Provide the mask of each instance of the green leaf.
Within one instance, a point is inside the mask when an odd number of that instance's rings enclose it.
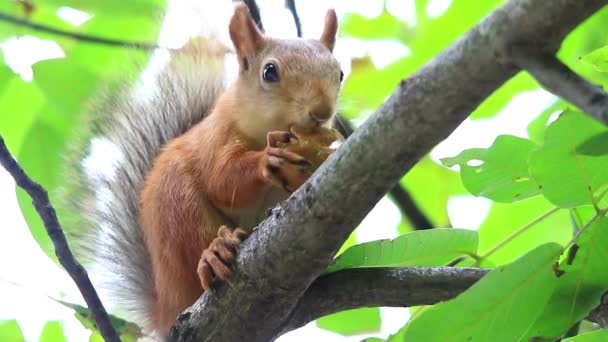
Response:
[[[588,139],[578,146],[577,147],[575,152],[578,154],[590,156],[600,156],[608,154],[608,131],[605,131]]]
[[[16,320],[5,320],[0,322],[0,341],[7,342],[24,342],[25,338]]]
[[[528,136],[530,140],[539,145],[543,143],[546,130],[548,125],[548,121],[554,113],[559,113],[564,111],[567,106],[566,102],[560,99],[558,100],[547,108],[534,119],[530,122],[527,128]]]
[[[593,193],[604,184],[608,183],[608,156],[591,156],[581,155],[576,152],[576,147],[583,143],[592,137],[608,131],[608,128],[585,114],[578,112],[566,112],[547,128],[544,145],[530,153],[529,165],[532,178],[542,187],[542,191],[545,197],[558,206],[567,208],[594,203]]]
[[[561,340],[564,342],[603,342],[608,341],[608,331],[601,329],[596,331],[587,333],[572,337]]]
[[[441,160],[445,166],[460,165],[462,181],[465,187],[474,195],[486,197],[495,201],[508,203],[537,195],[539,191],[537,184],[530,178],[527,161],[529,153],[537,146],[529,140],[511,136],[504,135],[497,138],[489,149],[478,148],[466,150],[454,158],[445,158]]]
[[[551,294],[557,279],[550,266],[561,251],[561,246],[551,243],[540,246],[509,265],[499,267],[489,273],[469,289],[454,299],[431,307],[412,320],[405,328],[404,341],[520,341],[529,329],[531,324],[542,311]]]
[[[359,309],[349,310],[326,316],[319,318],[316,322],[317,326],[323,329],[335,332],[344,335],[352,335],[356,334],[376,332],[380,330],[381,321],[379,308],[361,308]]]
[[[385,10],[377,17],[372,19],[368,19],[359,14],[353,13],[346,14],[341,20],[342,20],[340,27],[340,35],[369,40],[393,38],[399,39],[407,34],[408,27],[402,21],[395,17]]]
[[[333,272],[347,268],[364,267],[394,267],[417,266],[433,266],[444,265],[464,254],[475,254],[477,250],[478,240],[476,232],[468,230],[447,228],[449,229],[436,229],[410,232],[400,236],[393,240],[381,240],[360,244],[349,248],[336,258],[325,272]]]
[[[95,322],[89,309],[83,306],[50,297],[54,301],[64,306],[74,310],[74,315],[81,323],[85,327],[93,332],[90,341],[103,341],[100,335]],[[110,314],[110,319],[114,327],[119,334],[123,342],[134,342],[143,335],[138,326],[130,322],[116,316]]]
[[[575,323],[583,318],[594,308],[599,305],[601,297],[608,289],[608,270],[605,266],[608,259],[608,218],[602,217],[593,222],[578,239],[576,252],[570,251],[558,268],[565,273],[557,280],[557,287],[543,313],[535,323],[530,336],[552,338],[559,336]]]
[[[553,209],[554,205],[541,196],[537,196],[523,201],[516,202],[511,204],[493,203],[489,215],[479,228],[479,255],[484,255],[524,226]],[[511,262],[538,246],[548,242],[552,242],[565,245],[572,237],[572,230],[569,222],[568,211],[560,210],[539,222],[504,245],[485,260],[497,265],[503,265]]]
[[[72,59],[56,59],[54,60],[47,60],[37,63],[33,66],[34,74],[34,81],[45,94],[51,106],[59,113],[61,118],[66,118],[69,123],[73,123],[73,119],[82,109],[84,102],[89,99],[93,92],[97,79],[95,75],[86,69],[81,67]],[[68,78],[64,75],[70,75]]]
[[[38,341],[41,342],[58,342],[67,341],[67,340],[63,332],[63,326],[62,322],[58,321],[50,321],[45,324]]]
[[[447,203],[449,198],[456,195],[466,194],[467,192],[463,186],[458,172],[443,167],[429,157],[425,157],[414,166],[402,179],[401,184],[404,185],[412,197],[416,204],[436,227],[447,227],[451,225],[447,214]],[[399,233],[404,233],[411,230],[404,230],[400,228]]]
[[[588,64],[592,65],[597,71],[604,72],[608,72],[608,46],[605,46],[590,53],[582,57],[581,56],[581,61]]]
[[[59,7],[64,6],[68,6],[91,14],[115,17],[123,16],[127,18],[135,13],[146,16],[154,17],[159,14],[164,7],[165,1],[161,0],[132,0],[128,1],[114,0],[95,1],[85,0],[46,0],[45,3]]]

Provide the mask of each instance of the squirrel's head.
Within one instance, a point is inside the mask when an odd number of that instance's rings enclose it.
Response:
[[[322,126],[326,127],[331,126],[336,110],[337,99],[343,75],[338,62],[332,53],[336,39],[337,19],[335,10],[329,10],[325,18],[325,25],[320,39],[276,39],[264,36],[258,29],[250,15],[246,5],[240,3],[235,6],[235,11],[229,26],[230,36],[234,45],[240,68],[235,87],[241,97],[239,105],[245,104],[245,108],[240,108],[244,115],[239,115],[239,120],[244,120],[242,128],[257,137],[264,137],[269,130],[287,130],[291,126],[310,128]]]

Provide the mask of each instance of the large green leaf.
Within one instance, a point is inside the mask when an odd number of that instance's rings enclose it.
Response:
[[[608,341],[608,331],[601,329],[596,331],[587,333],[572,337],[564,339],[563,342],[603,342]]]
[[[509,265],[502,266],[492,271],[466,291],[454,299],[431,307],[412,320],[405,328],[404,341],[511,341],[520,341],[530,328],[530,324],[538,317],[551,295],[557,279],[551,268],[552,264],[561,251],[561,246],[551,243],[540,246]]]
[[[323,329],[335,332],[344,335],[351,335],[355,334],[375,332],[379,330],[381,325],[381,321],[379,308],[361,308],[359,309],[349,310],[326,316],[319,318],[316,322],[317,326]]]
[[[608,183],[608,156],[588,156],[577,153],[576,148],[590,138],[604,132],[608,131],[607,127],[586,115],[578,112],[566,112],[547,128],[544,144],[539,148],[531,152],[529,161],[530,173],[535,181],[542,187],[543,194],[552,202],[558,206],[567,208],[594,203],[593,195],[600,187]]]
[[[500,244],[503,245],[484,260],[497,265],[502,265],[512,262],[537,246],[549,242],[554,242],[560,244],[566,244],[572,238],[572,231],[569,221],[568,211],[560,210],[545,218],[518,235],[507,243],[503,244],[504,241],[523,228],[556,207],[542,196],[538,196],[523,201],[519,201],[511,204],[493,203],[487,218],[478,229],[479,235],[479,255],[485,255]]]
[[[45,324],[38,341],[41,342],[68,342],[63,332],[62,322],[58,321],[50,321]]]
[[[528,155],[536,145],[529,140],[511,136],[499,136],[489,149],[470,149],[464,151],[456,157],[441,159],[445,166],[460,165],[463,184],[474,195],[486,197],[498,202],[511,202],[534,196],[540,192],[538,186],[530,177],[528,170]]]
[[[44,0],[47,4],[59,7],[63,6],[67,6],[96,15],[99,15],[113,17],[123,16],[128,18],[134,14],[148,16],[153,19],[163,8],[165,4],[165,0],[132,0],[128,1],[114,0],[95,1],[85,0]]]
[[[407,33],[408,29],[407,25],[395,17],[385,10],[377,17],[372,19],[368,19],[359,14],[349,13],[342,18],[340,26],[340,34],[351,37],[370,40],[376,39],[397,38],[403,38]]]
[[[0,132],[5,140],[8,147],[13,154],[17,154],[40,110],[44,105],[46,100],[40,89],[34,83],[27,83],[18,77],[9,77],[8,84],[4,85],[4,89],[0,94]]]
[[[427,156],[414,166],[405,176],[401,182],[409,192],[416,204],[436,227],[445,227],[449,226],[449,219],[447,213],[447,202],[450,197],[467,193],[461,182],[459,174],[438,164]],[[400,229],[399,232],[403,234],[405,230]]]
[[[584,155],[593,156],[602,156],[608,154],[608,130],[603,132],[588,139],[581,144],[576,148],[576,153]]]
[[[407,233],[393,240],[379,240],[361,244],[350,247],[334,260],[326,272],[333,272],[347,268],[366,267],[394,267],[417,266],[433,266],[444,265],[458,257],[467,254],[476,254],[478,241],[476,232],[462,229],[434,229]]]
[[[5,320],[0,322],[0,341],[7,342],[21,342],[25,341],[23,334],[16,320]]]
[[[608,218],[603,217],[598,219],[585,230],[578,240],[576,253],[572,252],[561,263],[559,267],[564,273],[557,281],[557,287],[543,313],[536,322],[531,332],[530,337],[554,338],[560,335],[576,322],[585,317],[588,312],[599,305],[601,297],[608,289],[608,269],[605,264],[608,259]]]
[[[591,65],[598,71],[603,72],[608,72],[608,46],[605,46],[590,53],[582,57],[580,60]]]

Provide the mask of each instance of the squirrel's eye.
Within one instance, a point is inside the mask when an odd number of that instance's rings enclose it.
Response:
[[[264,67],[262,74],[263,79],[267,82],[276,82],[279,80],[278,69],[275,64],[271,63],[267,63]]]
[[[340,71],[340,83],[343,81],[344,75],[343,71]]]

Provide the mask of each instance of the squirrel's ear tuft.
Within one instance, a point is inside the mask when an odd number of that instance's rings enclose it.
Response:
[[[323,32],[319,41],[332,52],[335,44],[337,29],[338,26],[336,13],[334,9],[329,9],[326,14],[324,27]]]
[[[240,63],[244,64],[244,65],[247,70],[247,59],[261,50],[264,43],[264,38],[253,20],[247,7],[244,3],[240,2],[235,5],[234,13],[229,24],[229,30],[230,36],[235,48]]]

